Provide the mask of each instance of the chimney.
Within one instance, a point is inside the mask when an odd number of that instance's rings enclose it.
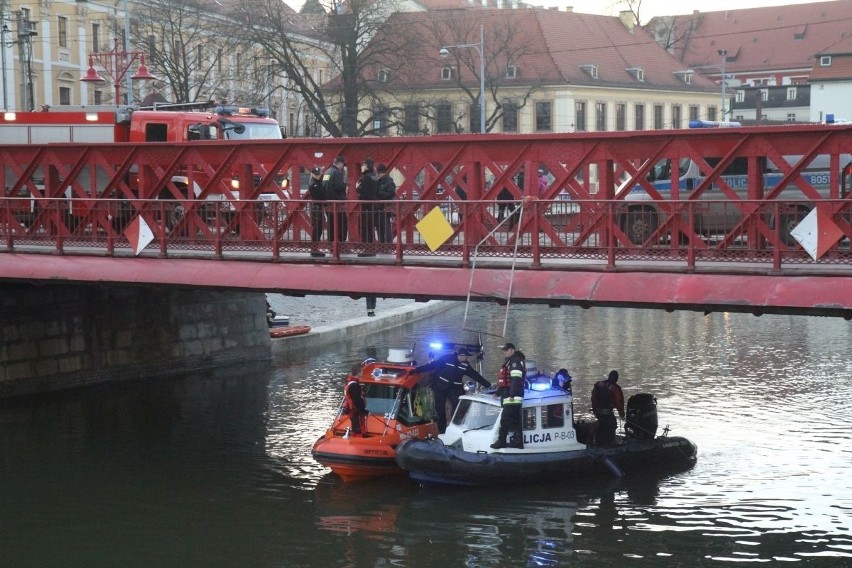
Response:
[[[629,32],[632,33],[634,32],[635,24],[635,19],[633,14],[630,10],[619,11],[619,17],[622,23]]]
[[[566,6],[566,10],[565,11],[570,13],[573,12],[573,6]]]

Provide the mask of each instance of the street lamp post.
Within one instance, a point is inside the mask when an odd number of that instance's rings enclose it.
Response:
[[[484,44],[484,27],[480,24],[480,42],[477,44],[462,44],[442,46],[439,51],[440,56],[445,58],[449,53],[449,49],[460,48],[471,48],[476,50],[479,56],[480,62],[480,93],[479,97],[480,113],[480,133],[486,133],[486,123],[485,119],[486,115],[485,100],[485,67]]]
[[[721,114],[722,114],[721,119],[723,121],[725,120],[726,110],[726,84],[727,80],[726,75],[726,68],[727,50],[725,49],[718,50],[718,54],[722,57],[721,72],[722,77],[721,82],[721,95],[722,99]]]
[[[119,38],[114,39],[115,44],[113,50],[106,52],[95,52],[89,54],[89,67],[86,73],[80,80],[84,82],[105,82],[104,78],[100,76],[94,66],[95,61],[101,66],[112,79],[115,92],[115,104],[120,104],[120,93],[121,83],[131,65],[139,58],[140,64],[136,72],[129,78],[135,80],[156,80],[155,76],[150,73],[145,63],[144,51],[133,51],[119,50]],[[131,94],[128,90],[128,103],[130,103]],[[131,87],[128,80],[128,89]]]

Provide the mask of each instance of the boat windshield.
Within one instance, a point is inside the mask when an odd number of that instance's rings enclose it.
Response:
[[[460,427],[464,430],[486,430],[491,428],[496,422],[500,414],[501,407],[481,402],[468,399],[461,399],[452,419],[452,423]]]
[[[407,426],[423,423],[430,421],[434,415],[434,402],[431,389],[417,388],[410,390],[397,386],[377,384],[364,384],[368,412],[389,418],[398,420]]]

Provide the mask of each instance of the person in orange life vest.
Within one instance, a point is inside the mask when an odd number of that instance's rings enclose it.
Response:
[[[486,388],[491,387],[491,383],[479,374],[468,362],[468,351],[464,348],[459,348],[456,353],[449,353],[429,363],[415,368],[413,372],[420,373],[434,370],[434,375],[431,383],[434,394],[435,407],[437,412],[437,424],[440,433],[444,433],[447,425],[446,403],[449,399],[451,405],[451,415],[457,405],[459,398],[464,393],[463,377],[467,376],[473,379]]]
[[[615,370],[611,370],[607,379],[596,382],[592,391],[592,410],[598,421],[597,443],[603,445],[614,444],[617,424],[613,409],[617,411],[620,418],[625,418],[625,411],[623,391],[617,383],[620,374]]]
[[[357,436],[361,436],[366,437],[366,418],[368,414],[366,406],[366,399],[360,384],[360,373],[362,367],[372,361],[367,359],[348,376],[344,391],[344,396],[343,411],[349,416],[353,434]]]
[[[523,449],[523,437],[522,406],[524,394],[524,384],[526,372],[525,356],[521,351],[517,351],[513,343],[506,343],[501,349],[506,358],[499,372],[499,385],[497,393],[501,398],[502,409],[497,441],[490,446],[494,449],[511,448]],[[508,444],[506,438],[511,432],[512,436]]]

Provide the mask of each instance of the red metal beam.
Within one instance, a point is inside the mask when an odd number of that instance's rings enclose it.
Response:
[[[291,294],[363,295],[369,293],[384,297],[463,300],[467,297],[471,276],[470,269],[460,268],[349,265],[339,266],[308,264],[273,264],[262,262],[133,258],[110,258],[30,255],[12,254],[3,255],[3,279],[12,281],[94,283],[118,285],[169,286],[275,291]],[[552,305],[603,306],[745,312],[757,314],[780,313],[842,317],[852,320],[852,277],[846,275],[802,276],[655,273],[630,271],[600,272],[553,270],[515,270],[511,301],[517,303],[546,303]],[[505,267],[475,269],[472,291],[474,301],[505,302],[511,276]]]

